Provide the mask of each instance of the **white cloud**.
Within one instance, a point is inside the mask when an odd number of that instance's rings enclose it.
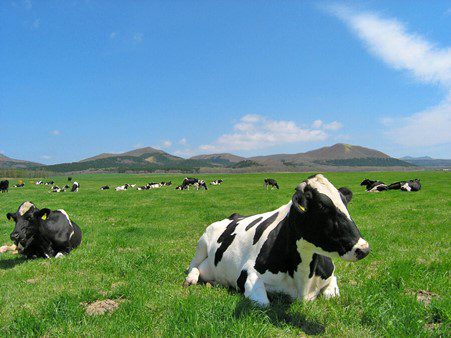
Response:
[[[181,157],[185,157],[186,158],[191,157],[197,154],[196,153],[196,152],[189,148],[185,148],[187,149],[178,149],[174,151],[174,155]]]
[[[186,138],[183,138],[179,140],[178,143],[180,145],[185,146],[189,143],[188,142]]]
[[[211,144],[200,145],[199,150],[208,152],[237,151],[247,151],[267,148],[288,143],[309,142],[325,140],[328,136],[324,129],[318,127],[310,129],[298,127],[295,122],[282,120],[273,120],[260,115],[244,115],[233,127],[234,132],[221,135],[216,141]],[[339,123],[334,121],[331,130]],[[324,125],[323,124],[322,121],[320,127]]]
[[[52,158],[50,155],[42,155],[41,158],[45,160],[48,160]]]
[[[133,41],[136,43],[140,43],[142,42],[144,38],[144,34],[142,33],[134,33],[133,36]]]
[[[330,122],[332,123],[326,124],[321,120],[318,119],[318,120],[313,121],[312,126],[314,128],[319,129],[321,128],[325,130],[331,130],[335,131],[340,129],[344,126],[340,123],[341,122],[335,121]]]
[[[52,135],[55,135],[56,136],[61,134],[62,133],[58,130],[54,130],[50,131],[51,136]]]
[[[163,141],[159,144],[155,145],[152,145],[153,148],[159,149],[163,149],[170,148],[172,146],[172,142],[169,140],[165,140]]]
[[[391,137],[396,143],[412,147],[445,144],[451,142],[451,86],[451,47],[440,47],[417,34],[408,31],[404,24],[395,19],[384,18],[377,14],[370,12],[357,12],[345,6],[331,6],[329,11],[346,23],[355,34],[362,40],[369,52],[383,61],[389,66],[397,70],[405,71],[419,82],[436,84],[447,92],[447,97],[437,105],[419,112],[413,113],[408,117],[385,117],[380,121],[387,129],[385,133]]]
[[[164,140],[162,144],[164,148],[168,148],[172,146],[172,142],[168,140],[165,141]]]

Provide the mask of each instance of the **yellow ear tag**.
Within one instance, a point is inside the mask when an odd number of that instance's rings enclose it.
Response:
[[[42,220],[46,220],[47,216],[45,213],[41,218]]]
[[[306,210],[303,206],[299,205],[299,209],[303,212],[307,211]]]

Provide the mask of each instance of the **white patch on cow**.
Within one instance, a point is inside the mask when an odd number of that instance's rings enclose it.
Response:
[[[57,211],[61,212],[66,218],[68,222],[72,228],[73,230],[73,226],[68,214],[67,213],[66,211],[62,209],[58,209]],[[72,234],[71,233],[70,238],[73,234],[73,231]]]
[[[63,258],[64,256],[64,254],[60,252],[58,252],[55,256],[56,259]]]
[[[27,201],[23,203],[22,204],[19,208],[18,213],[22,216],[33,207],[34,207],[34,204],[28,201]]]
[[[297,247],[299,252],[311,253],[312,256],[313,254],[314,253],[315,253],[332,258],[338,258],[339,254],[336,252],[328,252],[317,246],[301,238],[301,239],[296,242]],[[302,255],[301,258],[303,259]]]
[[[334,276],[332,276],[328,286],[322,291],[325,298],[328,299],[335,297],[339,297],[340,295],[337,280],[338,279]]]
[[[362,238],[361,237],[355,245],[354,245],[352,249],[340,257],[345,260],[348,261],[357,261],[356,250],[359,249],[364,251],[368,249],[369,247],[369,245],[367,241]]]
[[[401,190],[410,191],[411,191],[411,188],[408,183],[406,183],[401,186]]]
[[[341,198],[339,191],[321,174],[318,174],[313,177],[307,180],[307,184],[318,191],[318,192],[323,194],[329,197],[332,201],[338,210],[339,210],[350,219],[351,218],[347,209]]]

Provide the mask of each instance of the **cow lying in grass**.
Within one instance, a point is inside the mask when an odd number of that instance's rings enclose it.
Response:
[[[15,227],[10,236],[11,239],[17,247],[19,254],[31,258],[36,258],[40,257],[44,258],[57,257],[61,257],[80,245],[82,238],[82,233],[78,225],[71,221],[67,213],[63,209],[52,211],[46,208],[40,210],[31,202],[27,201],[20,205],[17,212],[7,214],[7,219],[15,221]]]
[[[279,292],[287,294],[294,298],[305,300],[313,300],[321,293],[327,298],[339,296],[339,290],[334,272],[335,268],[331,258],[339,257],[347,261],[356,261],[365,257],[370,251],[369,245],[361,236],[346,207],[353,194],[346,188],[337,189],[323,176],[318,174],[307,179],[298,186],[290,202],[273,211],[246,217],[235,214],[226,219],[211,224],[199,240],[195,255],[189,266],[188,274],[184,286],[195,284],[200,280],[234,287],[244,293],[244,295],[260,305],[265,306],[269,304],[267,292]]]
[[[387,185],[383,182],[379,181],[375,181],[367,179],[364,179],[360,184],[360,186],[365,186],[367,192],[379,192],[388,190],[388,189]]]
[[[421,188],[421,184],[419,179],[415,179],[413,180],[405,181],[401,181],[390,184],[388,187],[389,190],[396,190],[409,191],[415,192],[420,190]]]

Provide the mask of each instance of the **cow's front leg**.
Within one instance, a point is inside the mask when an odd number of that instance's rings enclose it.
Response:
[[[325,298],[328,299],[335,297],[339,297],[340,295],[338,286],[337,282],[337,278],[335,276],[331,276],[333,277],[330,277],[330,281],[326,288],[325,289],[324,288],[322,292]]]
[[[265,287],[262,279],[256,274],[258,273],[253,272],[248,275],[246,281],[244,285],[244,295],[248,298],[255,302],[260,306],[264,306],[265,307],[269,305],[269,301]]]

